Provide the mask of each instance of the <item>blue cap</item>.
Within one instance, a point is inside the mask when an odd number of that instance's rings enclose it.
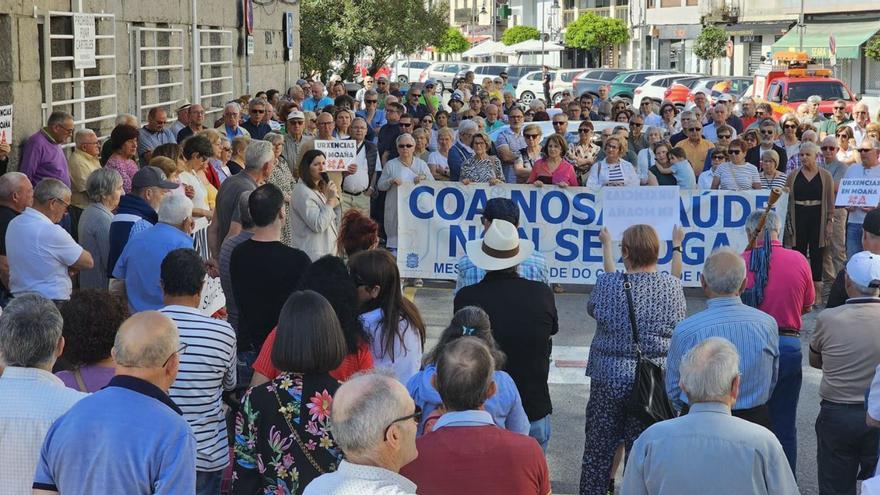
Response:
[[[424,83],[425,88],[426,87],[429,86],[436,86],[436,84],[435,80],[431,79],[427,79]]]
[[[488,200],[485,207],[481,213],[486,220],[503,220],[509,222],[515,226],[519,224],[520,211],[516,204],[511,199],[496,197]]]

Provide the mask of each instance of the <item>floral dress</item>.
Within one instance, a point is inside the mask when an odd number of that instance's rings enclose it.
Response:
[[[267,182],[277,186],[285,196],[286,200],[292,198],[295,183],[295,180],[286,161],[283,157],[279,157],[278,162],[274,168]],[[282,228],[281,237],[281,242],[289,247],[293,247],[293,243],[291,225],[289,214]]]
[[[505,178],[502,169],[500,160],[496,157],[490,155],[486,158],[481,160],[474,157],[470,158],[462,164],[460,176],[461,179],[468,179],[474,182],[488,182],[492,179],[497,179],[503,182]]]
[[[251,389],[244,396],[235,423],[233,494],[300,494],[311,481],[322,474],[335,471],[343,455],[331,435],[330,415],[333,397],[340,384],[328,374],[308,375],[293,373],[283,373],[271,381]]]

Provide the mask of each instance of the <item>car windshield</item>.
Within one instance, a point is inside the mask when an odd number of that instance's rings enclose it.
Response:
[[[824,100],[834,100],[838,99],[849,100],[851,99],[850,95],[844,86],[838,82],[830,81],[789,82],[788,86],[788,102],[795,102],[806,101],[811,95],[818,95]]]

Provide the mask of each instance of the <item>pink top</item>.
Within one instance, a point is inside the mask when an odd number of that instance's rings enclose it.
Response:
[[[802,324],[802,309],[813,305],[815,297],[810,266],[806,258],[800,252],[790,249],[783,248],[781,242],[775,240],[771,241],[772,249],[769,274],[764,300],[758,309],[774,317],[779,327],[800,331]],[[754,284],[754,274],[748,271],[751,250],[742,253],[747,269],[747,287],[751,288]]]
[[[131,182],[133,177],[139,169],[137,163],[130,159],[123,159],[114,153],[108,160],[105,166],[105,168],[116,170],[122,176],[123,184],[123,189],[126,194],[131,192]]]
[[[578,186],[577,176],[574,168],[571,163],[564,159],[560,163],[552,174],[548,171],[547,161],[544,157],[536,161],[534,166],[527,181],[529,183],[533,183],[541,177],[552,176],[552,184],[556,185],[564,183],[570,186]]]

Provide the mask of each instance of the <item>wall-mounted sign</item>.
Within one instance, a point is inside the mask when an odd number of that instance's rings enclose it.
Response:
[[[96,67],[96,34],[95,17],[88,14],[73,14],[73,21],[74,64],[74,69],[87,69]]]

